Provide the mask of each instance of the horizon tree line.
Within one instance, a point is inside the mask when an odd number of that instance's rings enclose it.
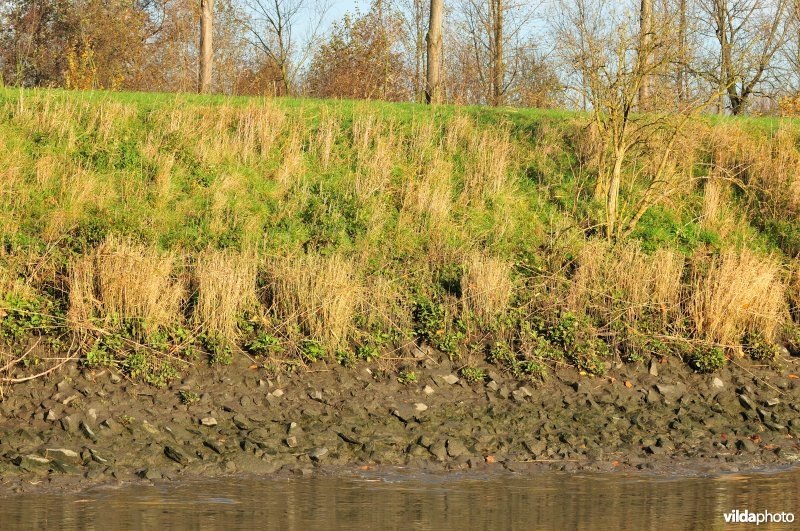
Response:
[[[373,99],[438,103],[582,108],[592,109],[592,82],[582,64],[604,69],[613,58],[642,73],[632,110],[677,110],[690,101],[715,96],[715,112],[735,114],[774,112],[780,99],[800,93],[800,0],[543,0],[540,4],[513,0],[371,0],[363,12],[356,7],[328,25],[331,0],[0,0],[0,76],[6,85],[122,90]],[[622,57],[610,29],[627,16],[638,26]]]

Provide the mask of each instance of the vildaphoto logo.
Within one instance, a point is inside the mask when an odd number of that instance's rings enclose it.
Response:
[[[777,512],[773,513],[769,511],[753,512],[746,510],[734,510],[723,514],[725,523],[746,523],[758,525],[764,523],[790,523],[794,522],[795,518],[794,514],[790,512]]]

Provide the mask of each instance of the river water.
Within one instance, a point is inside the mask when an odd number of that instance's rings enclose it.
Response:
[[[376,475],[279,479],[244,477],[188,482],[97,488],[76,494],[26,494],[6,497],[0,504],[0,529],[279,529],[284,531],[314,529],[631,529],[749,529],[747,524],[726,524],[724,514],[732,510],[779,513],[792,512],[800,519],[800,469],[747,475],[730,474],[708,477],[669,477],[616,474],[584,474],[544,473],[533,476],[516,476],[508,474],[476,475],[416,475],[399,473]],[[800,525],[761,525],[757,529],[792,529]]]

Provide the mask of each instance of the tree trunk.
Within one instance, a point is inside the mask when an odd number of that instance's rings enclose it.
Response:
[[[678,67],[678,99],[682,104],[687,98],[688,88],[687,86],[688,82],[686,68],[688,60],[687,25],[686,0],[680,0],[679,7],[679,43],[680,59]]]
[[[639,57],[640,68],[645,72],[649,71],[652,35],[652,0],[641,0],[640,14]],[[649,73],[644,73],[641,78],[641,84],[639,88],[639,110],[646,110],[649,106],[649,101],[651,94],[651,81]]]
[[[498,106],[502,104],[502,100],[504,89],[504,74],[503,51],[503,8],[502,0],[490,0],[494,8],[493,26],[492,28],[494,44],[492,62],[492,86],[493,84],[492,104]]]
[[[430,9],[430,18],[427,39],[427,70],[426,103],[439,103],[441,99],[441,84],[440,79],[442,55],[442,29],[443,7],[443,0],[431,0]]]
[[[210,92],[212,73],[213,47],[212,42],[213,14],[213,0],[201,0],[201,20],[200,41],[199,90],[200,94]]]

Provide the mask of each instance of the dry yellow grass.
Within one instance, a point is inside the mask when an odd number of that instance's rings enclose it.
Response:
[[[726,190],[723,183],[716,179],[707,179],[703,188],[703,202],[701,218],[702,225],[707,228],[712,228],[716,227],[720,220],[721,211],[724,210],[726,200],[725,195]]]
[[[405,192],[403,202],[405,207],[422,216],[422,220],[433,228],[439,227],[448,219],[452,206],[452,163],[443,157],[435,156],[425,168],[421,179],[406,181]],[[420,221],[419,217],[415,218]]]
[[[636,243],[621,244],[613,247],[603,240],[591,240],[581,249],[578,259],[578,268],[569,286],[568,304],[574,310],[598,316],[608,323],[620,319],[633,325],[646,314],[660,316],[665,322],[675,317],[680,309],[681,278],[684,267],[684,259],[679,253],[661,248],[651,255],[644,253]]]
[[[256,260],[253,254],[236,252],[225,250],[206,250],[197,257],[193,277],[197,297],[192,312],[192,321],[204,330],[219,334],[227,338],[235,338],[238,333],[237,321],[244,312],[254,307],[257,301],[256,290]]]
[[[183,283],[175,278],[176,259],[174,255],[135,244],[127,240],[111,236],[95,250],[74,260],[69,269],[69,303],[68,318],[72,326],[78,330],[91,329],[95,318],[107,322],[114,320],[137,322],[145,334],[181,322],[181,311],[186,292]]]
[[[465,168],[463,196],[468,203],[477,203],[493,199],[508,189],[512,181],[510,173],[512,161],[512,145],[508,131],[501,129],[496,131],[486,130],[473,134],[470,141],[469,152],[470,157]]]
[[[321,120],[316,135],[314,149],[318,158],[320,166],[323,171],[329,169],[332,159],[334,146],[340,133],[340,126],[339,119],[335,116],[331,114],[325,114]]]
[[[267,303],[273,315],[289,334],[297,331],[304,336],[333,348],[343,345],[352,334],[353,320],[359,307],[363,304],[364,290],[354,265],[351,261],[338,255],[323,256],[315,255],[303,255],[295,257],[274,258],[267,263],[268,282],[267,291]]]
[[[292,127],[287,138],[284,143],[282,149],[283,161],[276,174],[276,179],[286,190],[298,181],[303,171],[304,163],[302,145],[302,134],[299,126],[295,123]]]
[[[766,338],[772,338],[786,316],[785,285],[781,277],[781,267],[776,259],[757,255],[748,250],[736,251],[730,250],[711,260],[706,271],[694,273],[689,312],[696,334],[701,338],[721,344],[736,345],[747,331],[763,333]]]
[[[463,304],[468,313],[475,316],[480,326],[490,326],[493,321],[507,312],[514,288],[511,276],[513,265],[510,261],[473,251],[464,264],[464,270],[461,282]]]
[[[394,134],[389,130],[375,139],[373,147],[358,151],[357,169],[353,175],[353,186],[356,197],[363,201],[369,197],[388,190],[390,183],[391,171],[398,157],[398,148],[396,144]]]

